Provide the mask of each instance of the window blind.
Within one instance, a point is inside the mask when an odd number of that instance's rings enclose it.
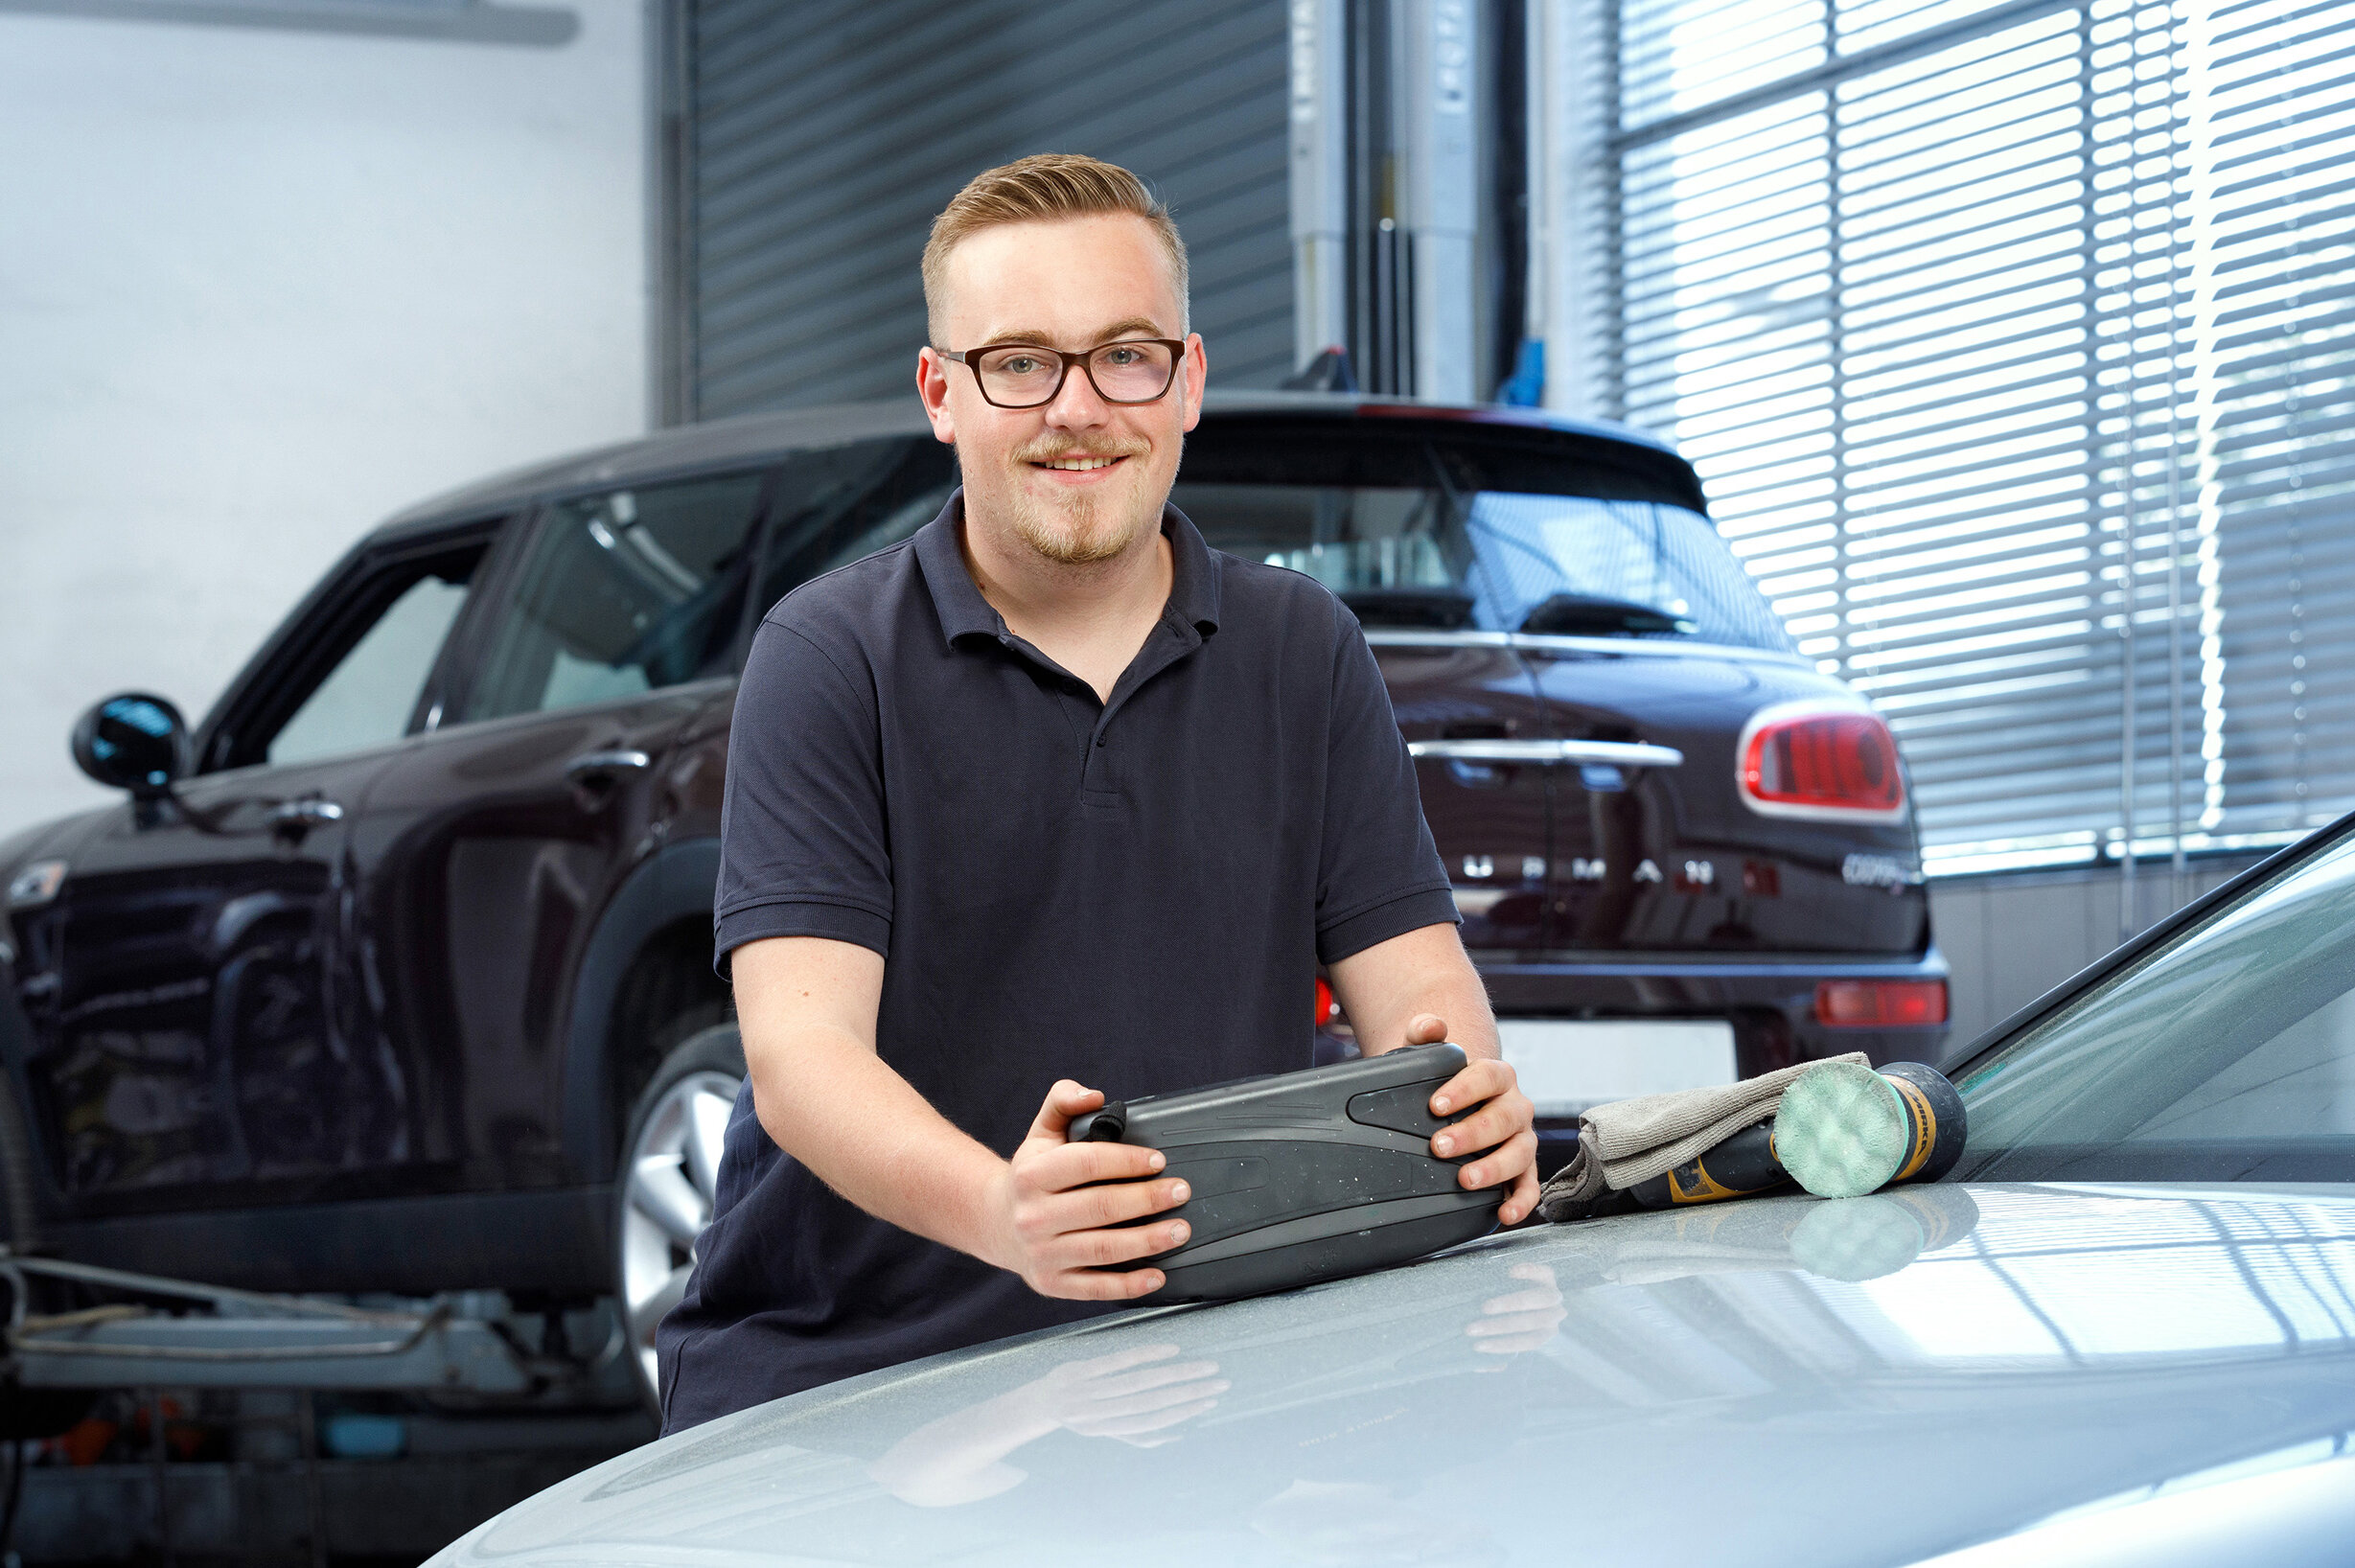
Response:
[[[1616,362],[1599,369],[1624,418],[1674,439],[1701,473],[1719,524],[1806,651],[1873,698],[1900,734],[1912,772],[1932,873],[2270,842],[2355,806],[2355,0],[2020,0],[1996,7],[1902,0],[1618,0],[1619,128],[1608,164],[1618,208]]]
[[[2264,2],[2214,6],[2191,39],[2187,127],[2200,178],[2193,190],[2193,290],[2200,336],[2192,415],[2199,444],[2198,527],[2215,540],[2216,580],[2208,609],[2218,706],[2211,744],[2219,755],[2206,810],[2224,833],[2258,833],[2318,824],[2355,804],[2355,5]]]

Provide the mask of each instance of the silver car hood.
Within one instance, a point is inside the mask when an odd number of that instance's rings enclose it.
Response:
[[[1838,1203],[1789,1197],[1522,1231],[1381,1275],[1242,1303],[1133,1312],[872,1374],[739,1414],[612,1460],[491,1520],[434,1560],[456,1565],[960,1564],[1642,1563],[1836,1564],[2168,1561],[2224,1543],[2233,1560],[2344,1561],[2355,1533],[2355,1188],[1989,1187],[1916,1188]]]

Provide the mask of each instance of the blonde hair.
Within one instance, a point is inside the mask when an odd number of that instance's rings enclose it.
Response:
[[[971,234],[990,226],[1126,213],[1144,219],[1162,244],[1168,259],[1181,308],[1180,334],[1189,330],[1189,265],[1185,245],[1167,210],[1140,176],[1125,169],[1080,153],[1041,153],[982,172],[967,183],[934,220],[921,267],[929,328],[938,346],[940,317],[946,294],[945,270],[949,252]]]

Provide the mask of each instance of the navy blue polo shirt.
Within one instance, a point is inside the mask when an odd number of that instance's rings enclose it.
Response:
[[[1165,511],[1174,580],[1164,612],[1107,700],[1006,628],[964,567],[961,492],[910,541],[802,586],[769,612],[753,642],[732,719],[715,921],[722,970],[734,947],[770,936],[815,935],[868,946],[887,959],[876,1034],[879,1055],[952,1122],[1002,1156],[1012,1154],[1053,1081],[1068,1075],[1120,1099],[1310,1065],[1315,966],[1457,915],[1379,671],[1351,613],[1311,577],[1214,552],[1182,513]],[[1035,1296],[1018,1278],[866,1214],[776,1147],[755,1118],[748,1081],[727,1135],[713,1220],[684,1297],[658,1334],[669,1430],[873,1369],[1109,1309]]]

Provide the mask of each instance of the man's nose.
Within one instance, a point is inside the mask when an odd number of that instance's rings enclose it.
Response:
[[[1086,428],[1103,426],[1110,420],[1109,406],[1101,398],[1081,366],[1070,365],[1062,385],[1046,408],[1047,423],[1057,427]]]

